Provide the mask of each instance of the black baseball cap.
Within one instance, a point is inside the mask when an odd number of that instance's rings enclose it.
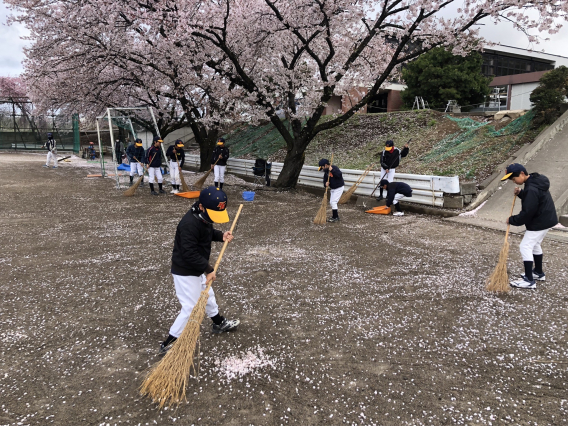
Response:
[[[382,179],[379,184],[382,188],[384,185],[388,185],[389,183],[390,182],[386,179]]]
[[[329,160],[325,159],[321,159],[319,162],[319,169],[317,169],[321,171],[322,168],[326,165],[330,164]]]
[[[216,223],[226,223],[230,220],[226,210],[227,204],[227,196],[225,192],[214,186],[209,186],[201,191],[199,197],[199,203],[205,208],[210,220]]]
[[[526,169],[523,165],[516,163],[514,163],[506,167],[506,175],[500,180],[503,181],[509,179],[513,177],[517,177],[519,176],[521,172],[523,172],[527,175],[529,174],[528,173]]]
[[[153,142],[162,142],[164,141],[160,138],[162,137],[156,136],[153,138]]]

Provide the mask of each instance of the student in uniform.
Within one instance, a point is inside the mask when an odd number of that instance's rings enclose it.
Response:
[[[412,191],[411,187],[407,184],[403,182],[390,182],[386,179],[382,179],[380,183],[381,190],[387,190],[387,195],[386,206],[390,208],[393,204],[397,212],[393,212],[393,216],[403,216],[404,214],[399,203],[400,200],[405,197],[412,197]]]
[[[154,183],[155,177],[157,178],[159,187],[159,193],[163,194],[165,192],[162,187],[163,183],[163,179],[161,171],[161,161],[162,159],[161,144],[163,141],[158,137],[154,137],[153,144],[148,150],[146,157],[146,164],[148,164],[149,184],[151,191],[151,195],[159,195],[154,189]]]
[[[522,203],[522,209],[519,214],[509,217],[505,222],[516,227],[525,225],[526,231],[519,247],[523,260],[525,273],[520,275],[519,279],[512,280],[509,284],[513,287],[525,289],[536,289],[536,280],[545,281],[545,274],[543,270],[543,252],[541,244],[549,229],[558,224],[558,219],[555,206],[549,190],[550,182],[547,177],[538,173],[528,173],[525,167],[517,163],[513,163],[507,167],[506,174],[501,180],[513,180],[516,185],[524,185],[524,189],[515,186],[514,194],[520,198]]]
[[[210,261],[211,245],[212,241],[221,242],[234,240],[231,231],[222,232],[213,228],[213,223],[225,223],[230,220],[226,210],[227,204],[227,195],[218,187],[211,186],[202,190],[198,200],[185,215],[178,224],[174,241],[171,271],[177,296],[181,305],[181,311],[171,327],[167,338],[161,343],[160,354],[165,354],[181,334],[208,280],[216,280],[216,275]],[[206,309],[206,314],[212,321],[212,333],[221,333],[234,330],[239,324],[240,320],[230,320],[220,315],[213,288],[210,288]]]
[[[49,168],[50,167],[50,163],[53,159],[53,169],[57,168],[58,165],[57,156],[56,157],[57,151],[56,142],[53,137],[51,133],[47,133],[47,137],[48,139],[44,145],[48,150],[47,156],[46,163],[43,167]]]
[[[409,148],[408,144],[405,144],[402,150],[394,146],[394,142],[392,140],[388,140],[385,145],[385,147],[380,156],[381,172],[381,179],[385,179],[390,182],[394,182],[395,170],[400,164],[400,159],[406,157],[409,152]],[[383,198],[383,189],[381,186],[379,195],[376,199],[380,202]]]
[[[182,171],[185,160],[185,154],[183,149],[184,145],[182,140],[177,139],[174,144],[169,147],[166,153],[167,158],[170,160],[170,173],[172,188],[172,193],[179,193],[181,183],[181,179],[180,175]],[[178,167],[178,160],[179,162],[179,170]]]
[[[341,170],[335,165],[330,166],[329,160],[325,159],[321,159],[319,162],[319,171],[324,170],[323,182],[325,187],[329,186],[330,190],[330,203],[332,210],[332,217],[327,219],[327,222],[337,222],[340,220],[338,214],[338,202],[344,190],[344,181]],[[329,176],[329,183],[328,180],[328,174]]]
[[[130,185],[134,184],[133,183],[134,174],[136,173],[140,176],[143,176],[143,170],[142,161],[144,161],[145,154],[143,146],[141,139],[136,139],[135,143],[131,144],[127,147],[126,154],[129,160],[130,166]],[[143,186],[143,180],[142,183]]]
[[[214,169],[214,183],[216,187],[223,188],[224,180],[224,176],[228,158],[229,160],[229,149],[225,145],[225,138],[219,138],[216,146],[213,152],[211,163],[211,168]]]

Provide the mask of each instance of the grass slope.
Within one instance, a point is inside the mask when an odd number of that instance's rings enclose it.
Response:
[[[456,119],[435,111],[427,110],[376,114],[357,114],[342,125],[318,134],[306,150],[306,165],[317,165],[320,158],[329,158],[334,152],[334,163],[343,168],[362,169],[373,163],[377,163],[375,169],[380,169],[379,156],[387,140],[392,139],[399,148],[411,139],[409,156],[402,160],[397,172],[442,175],[457,175],[462,178],[480,181],[492,173],[495,167],[503,162],[523,144],[532,142],[541,129],[530,130],[531,114],[508,123],[493,123],[482,117]],[[259,126],[243,125],[226,136],[233,157],[253,159],[259,157],[282,162],[286,154],[286,146],[282,137],[271,123]],[[330,120],[332,116],[326,116],[321,120]]]

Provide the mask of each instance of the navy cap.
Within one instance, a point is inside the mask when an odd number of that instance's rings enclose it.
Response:
[[[382,188],[384,185],[388,185],[389,183],[390,182],[386,179],[382,179],[379,184]]]
[[[227,204],[227,196],[225,192],[214,186],[209,186],[201,191],[199,197],[199,203],[205,208],[210,219],[216,223],[224,223],[229,222],[229,217],[226,210]]]
[[[47,133],[47,137],[50,138],[52,137],[52,133]]]
[[[391,140],[387,140],[385,144],[386,147],[392,147],[394,146],[394,142]]]
[[[318,164],[319,165],[319,169],[317,170],[320,170],[326,165],[330,164],[329,160],[325,159],[321,159]]]
[[[501,181],[505,180],[510,179],[513,177],[518,177],[522,171],[523,172],[527,175],[529,174],[528,173],[526,169],[523,165],[516,163],[514,163],[506,167],[506,174],[502,179],[501,177]]]
[[[153,142],[158,142],[156,141],[162,142],[164,141],[160,138],[162,137],[156,136],[153,138]]]

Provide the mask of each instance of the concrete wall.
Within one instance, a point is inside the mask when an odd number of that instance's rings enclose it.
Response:
[[[537,88],[539,84],[537,81],[532,83],[517,84],[511,86],[510,98],[510,102],[509,109],[514,110],[526,110],[531,109],[532,105],[530,101],[530,96],[533,90]]]

